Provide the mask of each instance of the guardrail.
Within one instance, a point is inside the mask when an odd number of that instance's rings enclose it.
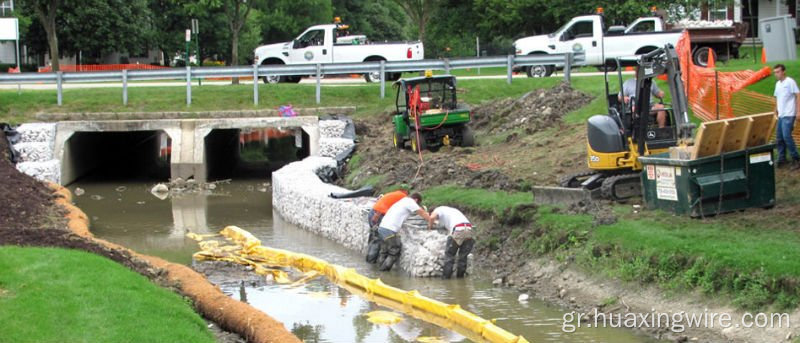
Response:
[[[385,85],[387,73],[406,72],[413,72],[425,70],[442,70],[448,73],[454,69],[490,67],[507,67],[507,83],[511,84],[513,66],[552,65],[564,68],[564,81],[570,82],[570,69],[577,62],[583,62],[585,58],[584,54],[566,54],[486,57],[451,59],[405,61],[320,64],[286,65],[263,65],[220,67],[199,67],[169,68],[153,70],[130,70],[95,72],[18,73],[10,74],[0,74],[0,83],[5,84],[40,83],[55,83],[57,90],[57,102],[60,107],[63,102],[63,83],[122,81],[122,101],[125,106],[128,102],[128,81],[176,79],[186,81],[186,104],[191,105],[192,78],[253,77],[253,103],[258,106],[258,79],[267,75],[290,76],[314,76],[316,80],[316,102],[320,104],[321,92],[320,80],[323,74],[353,74],[380,73],[380,97],[385,98]]]

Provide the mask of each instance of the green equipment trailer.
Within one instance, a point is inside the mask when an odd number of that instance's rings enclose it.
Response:
[[[393,116],[393,145],[399,149],[405,149],[405,142],[410,142],[411,149],[416,152],[445,145],[462,146],[474,146],[474,134],[467,124],[471,121],[470,109],[464,104],[459,104],[457,100],[456,79],[453,75],[438,75],[403,79],[398,81],[393,85],[397,88],[396,99],[396,111]]]

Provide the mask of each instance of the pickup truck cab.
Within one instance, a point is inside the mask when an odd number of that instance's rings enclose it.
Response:
[[[692,50],[692,58],[695,65],[706,66],[710,54],[714,54],[715,60],[723,61],[739,57],[739,49],[747,36],[748,26],[747,22],[736,22],[724,20],[716,21],[697,21],[685,20],[675,24],[665,23],[661,17],[654,16],[639,18],[628,26],[624,31],[623,35],[638,33],[686,30],[689,34]]]
[[[667,44],[675,45],[680,37],[681,31],[637,32],[634,26],[630,32],[626,29],[622,35],[618,33],[607,35],[604,28],[603,17],[599,15],[587,15],[575,17],[553,33],[522,38],[514,42],[514,50],[517,55],[576,53],[585,53],[584,65],[602,66],[604,59],[643,54],[654,50]],[[529,77],[545,77],[551,75],[556,67],[552,65],[536,65],[525,68]]]
[[[293,41],[260,46],[254,50],[254,62],[260,65],[268,65],[283,64],[287,65],[310,64],[347,63],[373,61],[390,61],[419,60],[423,59],[424,51],[422,42],[385,42],[375,43],[371,42],[363,35],[350,35],[347,31],[350,27],[340,24],[313,25],[296,37]],[[265,83],[277,83],[282,81],[293,82],[299,82],[301,76],[285,76],[269,75],[264,78]],[[380,72],[365,74],[367,82],[375,82],[380,80]],[[388,73],[387,79],[393,81],[399,79],[401,73]]]

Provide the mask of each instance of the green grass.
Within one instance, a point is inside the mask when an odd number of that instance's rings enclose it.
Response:
[[[619,219],[614,224],[595,225],[592,216],[567,214],[555,208],[541,207],[531,222],[515,230],[529,231],[524,246],[535,255],[549,254],[558,259],[573,257],[588,270],[624,280],[646,284],[654,283],[669,291],[680,292],[698,290],[710,296],[722,295],[741,308],[750,309],[762,309],[772,307],[783,309],[795,308],[800,302],[800,267],[800,236],[793,230],[767,229],[755,223],[744,221],[733,221],[724,216],[703,221],[675,216],[655,210],[632,215],[628,206],[618,205],[610,209]],[[488,237],[498,234],[489,232]]]
[[[512,208],[518,205],[532,203],[532,194],[528,192],[515,192],[495,191],[483,189],[466,188],[462,187],[447,185],[443,185],[428,189],[423,192],[423,203],[431,206],[445,205],[466,208],[483,212],[489,212],[499,215]]]
[[[177,295],[152,283],[142,276],[108,259],[82,251],[53,248],[26,248],[7,246],[0,248],[0,320],[0,341],[15,342],[214,342],[214,338],[207,328],[203,319],[195,313],[187,302]]]

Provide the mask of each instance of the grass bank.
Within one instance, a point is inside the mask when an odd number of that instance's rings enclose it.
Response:
[[[0,309],[0,322],[4,323],[0,329],[0,337],[10,342],[215,342],[213,337],[202,318],[194,312],[186,301],[177,295],[152,283],[144,277],[105,258],[86,252],[56,248],[27,248],[6,246],[0,248]]]

